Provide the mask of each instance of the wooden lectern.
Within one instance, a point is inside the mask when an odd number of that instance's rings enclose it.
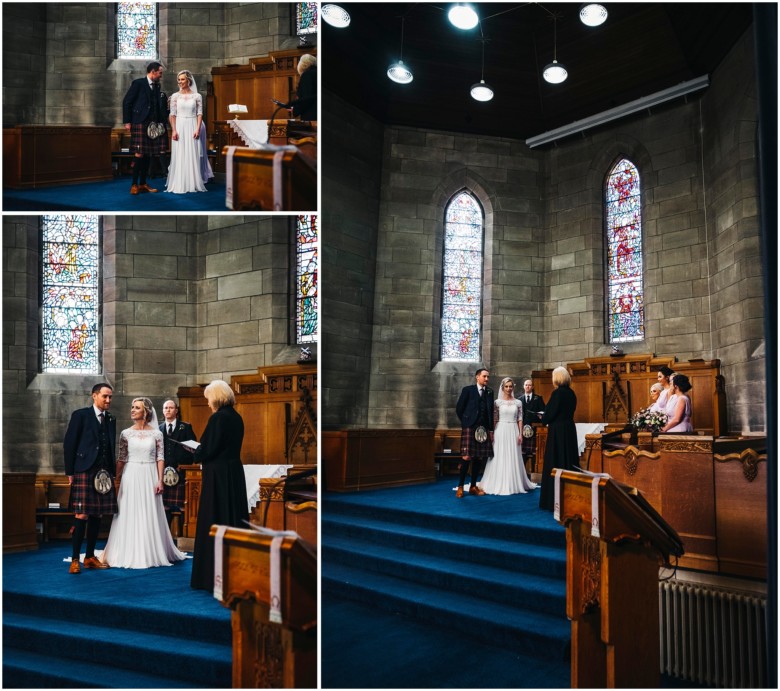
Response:
[[[660,630],[658,610],[658,567],[668,565],[670,555],[680,556],[684,550],[678,536],[636,489],[619,484],[610,478],[564,470],[560,479],[560,504],[559,521],[567,528],[567,615],[572,623],[571,684],[573,688],[659,687],[660,681]],[[596,497],[597,511],[593,511],[594,478],[597,478]]]
[[[222,604],[230,608],[233,634],[233,688],[317,688],[317,556],[304,541],[294,537],[284,537],[280,550],[280,601],[281,623],[271,622],[271,537],[251,530],[227,528],[222,541]],[[219,526],[212,526],[210,536],[215,537]]]

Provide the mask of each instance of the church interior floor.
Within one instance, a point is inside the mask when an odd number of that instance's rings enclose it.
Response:
[[[191,559],[166,567],[133,570],[116,568],[100,571],[83,569],[79,575],[69,574],[66,559],[71,554],[68,540],[43,543],[39,550],[3,555],[3,686],[21,688],[60,687],[161,688],[230,687],[232,658],[230,610],[222,606],[209,592],[190,589]]]
[[[172,211],[180,213],[201,212],[228,212],[225,203],[225,185],[224,176],[209,182],[204,193],[174,194],[165,192],[165,177],[149,178],[148,183],[150,187],[158,189],[158,193],[144,193],[130,196],[131,177],[123,176],[108,181],[44,187],[32,189],[3,189],[3,210],[8,211],[96,211],[161,212]]]

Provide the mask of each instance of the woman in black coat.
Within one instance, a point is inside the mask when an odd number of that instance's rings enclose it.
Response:
[[[318,92],[317,83],[317,58],[309,54],[305,54],[300,57],[297,68],[300,76],[296,92],[297,98],[285,106],[293,110],[292,115],[306,121],[317,121],[317,96]]]
[[[204,395],[213,413],[210,418],[201,439],[201,444],[195,452],[193,461],[202,464],[202,483],[192,568],[191,587],[212,590],[214,586],[214,540],[209,534],[212,523],[244,528],[248,519],[248,503],[244,471],[240,456],[245,426],[241,417],[234,409],[235,397],[229,385],[222,380],[214,380],[205,388]]]
[[[554,477],[550,476],[553,468],[572,470],[578,463],[579,455],[575,424],[573,418],[576,407],[576,395],[570,388],[570,375],[564,366],[553,369],[552,380],[555,387],[545,409],[541,422],[548,425],[547,445],[545,450],[540,499],[540,509],[554,510]]]

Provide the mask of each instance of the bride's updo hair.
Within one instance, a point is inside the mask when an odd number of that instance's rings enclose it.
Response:
[[[194,79],[192,73],[188,70],[183,70],[177,74],[177,81],[179,76],[183,75],[187,78],[188,82],[188,84],[191,88],[194,83]]]
[[[132,402],[140,401],[143,404],[145,412],[145,422],[149,422],[152,418],[153,412],[153,406],[152,402],[149,398],[143,397],[138,398],[134,398]]]

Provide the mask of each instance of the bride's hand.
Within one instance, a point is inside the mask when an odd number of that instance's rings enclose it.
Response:
[[[179,137],[177,132],[175,130],[172,134],[172,140],[177,141],[178,141]]]
[[[199,132],[195,132],[193,136],[194,139],[199,139]]]
[[[157,485],[155,489],[155,494],[159,494],[163,492],[163,484],[161,480]]]

